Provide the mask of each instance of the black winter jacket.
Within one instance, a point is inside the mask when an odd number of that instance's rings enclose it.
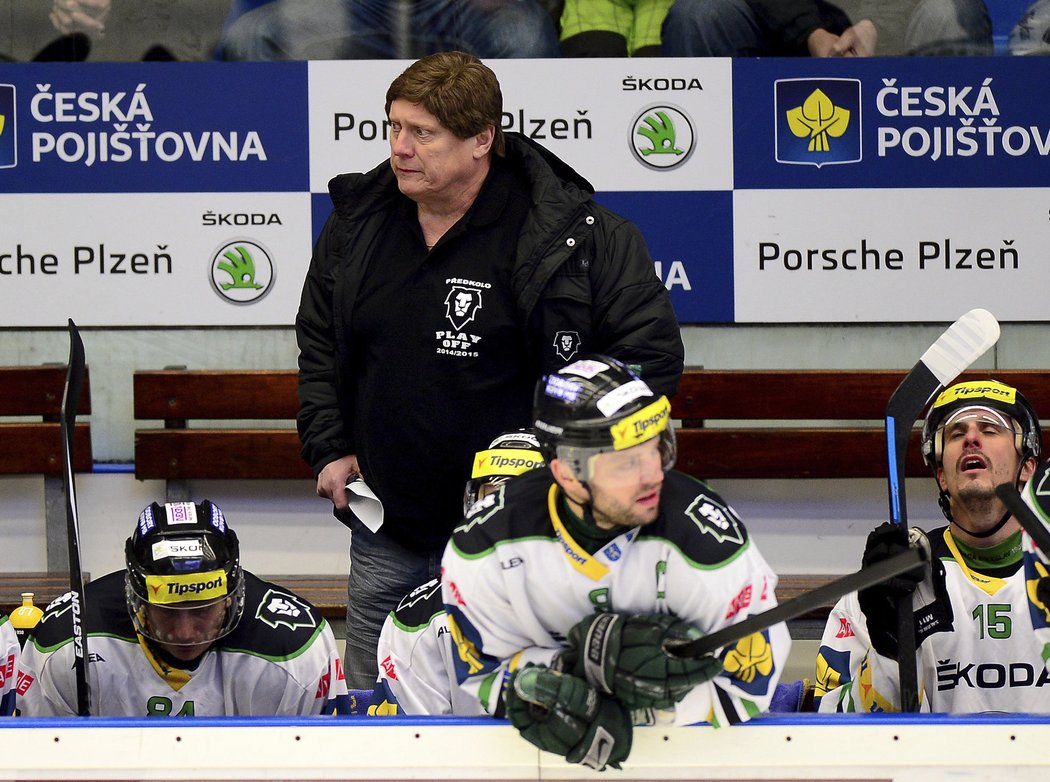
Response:
[[[852,25],[849,16],[835,5],[823,0],[745,0],[773,38],[779,42],[782,48],[775,53],[796,56],[809,56],[808,36],[817,29],[824,29],[839,36]]]
[[[666,290],[657,275],[640,232],[634,224],[593,202],[590,184],[550,152],[517,133],[507,133],[507,160],[530,182],[532,206],[520,236],[512,283],[521,321],[537,359],[537,376],[565,365],[554,340],[557,332],[575,332],[580,336],[579,352],[603,352],[635,366],[657,394],[675,394],[685,359],[679,326]],[[388,211],[400,193],[388,161],[367,173],[339,175],[329,182],[334,208],[317,242],[304,286],[296,326],[299,349],[299,429],[303,457],[318,474],[327,463],[356,451],[353,430],[353,337],[349,326],[366,261]]]

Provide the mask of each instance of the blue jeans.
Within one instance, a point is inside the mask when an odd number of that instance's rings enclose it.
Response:
[[[223,46],[225,60],[252,60],[413,59],[441,51],[462,50],[481,58],[542,58],[559,56],[559,44],[553,18],[537,0],[274,0],[239,17],[228,28]]]
[[[406,549],[385,536],[374,534],[356,519],[351,519],[350,569],[348,581],[348,596],[344,664],[347,686],[352,689],[373,689],[378,676],[377,647],[381,628],[386,617],[409,591],[431,579],[439,577],[443,550],[419,552]]]
[[[665,18],[662,33],[662,51],[665,56],[687,57],[691,56],[728,57],[767,56],[786,53],[779,50],[775,35],[762,20],[757,18],[745,0],[676,0]],[[990,20],[983,0],[919,0],[909,17],[904,44],[908,54],[937,55],[990,54],[992,46]]]

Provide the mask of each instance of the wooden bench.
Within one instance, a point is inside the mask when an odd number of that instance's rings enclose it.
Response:
[[[725,370],[690,367],[684,372],[679,392],[672,402],[672,416],[679,420],[677,469],[704,479],[793,479],[886,478],[888,464],[883,420],[887,401],[908,370]],[[135,419],[163,421],[163,428],[136,429],[135,461],[137,478],[167,480],[171,499],[184,499],[186,479],[312,478],[311,472],[299,456],[299,440],[291,424],[298,410],[296,370],[245,370],[229,371],[181,370],[137,371],[134,376]],[[346,576],[273,576],[273,580],[300,592],[331,618],[344,616]],[[1050,370],[979,371],[964,373],[963,379],[995,378],[1019,388],[1037,410],[1050,411]],[[778,595],[783,601],[828,582],[833,576],[782,574]],[[929,475],[919,452],[917,426],[909,448],[906,470],[908,477]],[[830,604],[805,618],[816,622],[830,610]],[[285,428],[272,426],[281,420]]]
[[[42,475],[44,482],[44,503],[43,514],[46,534],[47,568],[49,573],[67,572],[69,568],[63,481],[64,461],[60,419],[66,372],[66,365],[54,365],[0,367],[0,463],[0,476]],[[73,449],[73,467],[75,472],[91,472],[93,464],[90,425],[81,417],[90,414],[90,383],[86,372],[78,407],[78,419],[74,430]],[[26,589],[33,592],[32,583],[27,583]]]

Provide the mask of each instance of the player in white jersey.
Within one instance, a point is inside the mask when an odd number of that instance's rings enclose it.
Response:
[[[671,469],[676,451],[668,403],[618,360],[591,354],[542,379],[537,386],[533,419],[548,467],[521,475],[475,506],[454,533],[443,558],[443,596],[455,645],[458,678],[489,714],[508,717],[526,739],[543,749],[595,768],[617,767],[629,754],[633,724],[662,721],[684,724],[706,721],[718,726],[744,721],[767,708],[791,645],[786,627],[781,623],[701,659],[681,659],[664,653],[663,641],[696,638],[775,606],[776,578],[734,511],[709,486]]]
[[[16,705],[16,676],[21,652],[19,640],[15,629],[8,616],[0,614],[0,716],[10,716],[14,713]]]
[[[923,457],[937,480],[940,506],[950,524],[927,534],[913,527],[910,540],[930,548],[930,563],[905,576],[841,599],[830,615],[818,654],[816,694],[820,711],[877,712],[900,711],[896,617],[898,601],[911,599],[914,607],[921,711],[939,712],[1050,712],[1050,678],[1044,665],[1045,642],[1033,631],[1048,627],[1045,600],[1037,595],[1036,584],[1047,571],[1034,546],[993,490],[1005,482],[1024,487],[1037,468],[1041,451],[1041,433],[1036,413],[1016,389],[993,380],[956,383],[937,396],[926,417],[922,437]],[[869,536],[863,560],[866,566],[896,553],[908,545],[908,536],[898,527],[885,523]]]
[[[347,690],[333,633],[321,615],[305,600],[242,569],[237,537],[219,508],[206,499],[200,503],[152,504],[144,509],[125,547],[126,568],[88,583],[82,603],[88,655],[89,711],[96,716],[140,716],[309,715],[328,713],[345,704]],[[71,603],[68,595],[51,602],[23,651],[18,680],[19,708],[25,716],[74,716],[77,712]]]
[[[477,698],[461,689],[457,682],[446,614],[442,601],[439,579],[434,579],[413,590],[387,617],[381,631],[377,653],[379,676],[368,712],[373,715],[410,714],[476,716],[484,714]],[[530,429],[503,432],[474,457],[471,478],[464,489],[464,513],[513,477],[545,465],[535,433]]]

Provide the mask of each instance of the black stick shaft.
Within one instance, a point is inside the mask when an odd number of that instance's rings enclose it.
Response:
[[[79,545],[79,535],[75,480],[73,465],[73,446],[77,412],[85,373],[85,360],[83,344],[75,323],[70,319],[68,323],[70,338],[70,354],[63,397],[61,422],[64,463],[63,475],[66,503],[66,512],[73,628],[74,668],[77,691],[78,715],[85,716],[90,715],[87,669],[88,651],[83,622],[83,602],[84,590]]]
[[[846,594],[870,587],[909,570],[922,563],[926,557],[920,548],[914,547],[893,557],[837,579],[785,602],[773,608],[695,640],[682,642],[670,642],[665,644],[665,650],[674,657],[693,658],[710,654],[731,643],[834,602]]]
[[[1050,557],[1050,534],[1035,513],[1025,502],[1015,485],[1009,483],[1005,483],[998,486],[995,491],[997,495],[1012,515],[1033,540],[1038,548],[1046,555]]]

